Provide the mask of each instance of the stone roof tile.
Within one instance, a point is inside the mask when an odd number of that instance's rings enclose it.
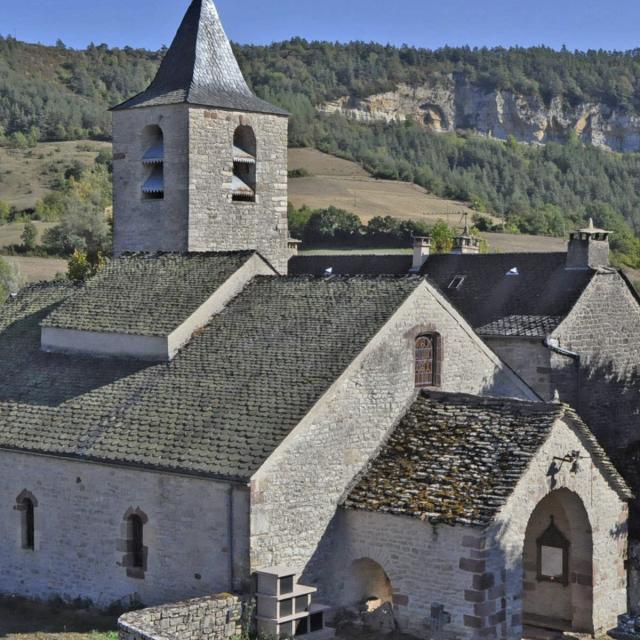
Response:
[[[41,352],[39,322],[58,306],[76,295],[73,288],[56,286],[29,288],[0,307],[0,447],[99,461],[133,465],[246,482],[420,283],[420,278],[332,278],[258,277],[199,333],[170,363],[152,364],[128,360],[104,359]]]
[[[44,319],[41,326],[87,331],[154,336],[167,336],[198,309],[226,281],[252,256],[253,252],[225,253],[155,254],[134,254],[122,256],[109,262],[106,268]]]

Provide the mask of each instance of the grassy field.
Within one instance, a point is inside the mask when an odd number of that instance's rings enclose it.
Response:
[[[76,160],[87,166],[91,166],[94,162],[97,154],[102,150],[111,150],[111,144],[105,142],[67,141],[69,142],[39,143],[36,148],[27,150],[17,150],[0,147],[0,199],[16,207],[20,210],[34,207],[35,203],[50,191],[51,186],[58,176]]]
[[[376,216],[391,216],[402,219],[420,219],[434,222],[439,219],[445,219],[451,225],[459,226],[465,213],[470,214],[474,213],[465,203],[438,198],[415,184],[375,179],[357,164],[322,153],[314,149],[289,149],[289,170],[303,169],[310,173],[310,177],[292,178],[289,182],[289,199],[297,208],[305,205],[314,208],[338,207],[356,214],[365,222]]]
[[[12,640],[117,640],[117,620],[115,616],[109,616],[102,613],[83,610],[75,610],[65,607],[40,604],[16,598],[0,599],[0,638]]]

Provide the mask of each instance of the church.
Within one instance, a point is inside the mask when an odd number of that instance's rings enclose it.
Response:
[[[294,573],[301,581],[287,591],[304,599],[313,589],[329,614],[386,605],[399,629],[422,639],[522,638],[525,627],[598,635],[617,626],[618,617],[638,605],[634,492],[638,485],[638,369],[640,362],[640,306],[634,288],[609,262],[608,233],[591,225],[572,234],[566,253],[480,255],[475,238],[463,232],[450,255],[431,255],[429,238],[417,238],[412,256],[298,256],[287,226],[287,113],[257,98],[244,80],[212,0],[193,1],[149,89],[113,109],[114,259],[83,287],[54,283],[30,285],[0,306],[0,535],[0,592],[39,599],[87,600],[102,608],[164,605],[224,592],[258,594],[258,623],[277,634],[324,639],[328,632],[296,625],[310,612],[286,614],[276,592],[274,613],[260,612],[260,594],[271,575],[284,584]]]

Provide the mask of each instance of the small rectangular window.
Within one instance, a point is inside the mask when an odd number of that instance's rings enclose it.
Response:
[[[465,276],[459,275],[458,275],[453,278],[448,287],[448,289],[458,289],[461,287],[465,280]]]

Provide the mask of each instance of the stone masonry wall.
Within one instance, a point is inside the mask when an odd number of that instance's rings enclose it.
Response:
[[[213,596],[147,609],[126,614],[119,619],[119,640],[223,640],[240,635],[243,606],[239,596],[224,593]]]
[[[191,251],[211,250],[220,251],[243,249],[256,249],[281,274],[286,274],[290,253],[288,248],[287,193],[288,184],[287,151],[288,122],[286,117],[258,114],[246,114],[201,108],[191,108],[189,115],[189,146],[190,150],[188,246]],[[230,187],[233,171],[233,141],[236,128],[243,125],[253,128],[257,142],[257,187],[256,202],[233,202]]]
[[[451,617],[451,622],[445,625],[441,640],[463,637],[469,633],[464,623],[466,617],[474,614],[474,606],[464,595],[470,587],[470,576],[461,560],[469,554],[468,546],[478,531],[470,527],[440,525],[434,526],[418,519],[381,513],[355,510],[342,510],[338,513],[336,531],[341,543],[334,547],[334,555],[326,571],[323,590],[328,601],[340,606],[353,605],[349,591],[349,579],[353,571],[353,563],[362,559],[371,559],[381,566],[391,582],[395,617],[401,630],[415,635],[420,638],[429,637],[431,606],[440,604]]]
[[[322,540],[336,512],[336,506],[346,489],[375,453],[414,398],[414,346],[416,336],[426,331],[440,332],[443,351],[442,390],[536,399],[528,387],[499,361],[439,293],[424,282],[400,308],[386,325],[254,476],[251,485],[251,569],[286,563],[299,571],[306,567],[305,583],[315,583],[326,567],[333,550],[331,536]]]
[[[568,356],[556,353],[546,347],[542,338],[488,337],[484,340],[497,354],[500,358],[522,377],[540,396],[544,401],[553,401],[556,390],[560,393],[563,401],[573,405],[576,399],[578,376],[578,368],[575,360]]]
[[[165,106],[113,112],[113,150],[114,250],[116,254],[137,251],[153,252],[160,251],[186,251],[188,247],[188,177],[189,173],[188,150],[188,107],[184,105],[169,105]],[[143,130],[150,125],[157,125],[162,129],[164,137],[164,170],[165,192],[163,200],[143,199],[141,189],[149,169],[142,164],[142,158],[146,150],[143,138]]]
[[[532,462],[507,503],[499,513],[495,523],[478,542],[479,578],[484,584],[477,594],[478,611],[468,624],[484,637],[518,639],[522,638],[523,606],[530,610],[552,614],[555,599],[562,597],[564,590],[570,588],[574,625],[583,628],[591,622],[593,632],[600,633],[616,626],[618,615],[626,611],[627,605],[625,560],[626,556],[628,506],[593,461],[583,440],[566,419],[556,423],[550,436]],[[552,495],[560,507],[559,511],[552,507],[546,515],[536,511],[536,517],[556,516],[559,527],[564,527],[574,549],[570,551],[569,586],[550,585],[561,592],[544,591],[546,583],[537,583],[534,564],[522,565],[525,535],[532,514],[541,501]],[[575,450],[580,452],[579,471],[572,471],[570,463],[561,465],[557,459]],[[588,543],[589,529],[592,538],[593,562],[576,552]],[[532,538],[540,534],[542,525],[536,521]],[[586,511],[587,525],[581,525],[580,510]],[[592,616],[589,607],[590,591],[594,593]],[[550,472],[555,461],[556,472]]]
[[[0,549],[0,593],[43,599],[59,596],[66,600],[88,598],[99,606],[107,606],[117,601],[126,606],[131,600],[150,605],[245,588],[248,580],[248,490],[244,487],[197,478],[0,451],[3,476],[0,482],[0,538],[4,541]],[[146,549],[146,568],[142,579],[129,576],[123,563],[126,552],[126,514],[131,511],[143,513],[147,521],[144,527],[144,545]],[[15,509],[18,496],[26,491],[35,497],[35,551],[22,549],[21,512]],[[228,527],[231,513],[234,527]]]
[[[616,271],[596,275],[570,314],[552,335],[558,338],[562,347],[580,355],[579,399],[576,408],[614,459],[630,444],[640,441],[640,323],[640,307],[624,281]]]

